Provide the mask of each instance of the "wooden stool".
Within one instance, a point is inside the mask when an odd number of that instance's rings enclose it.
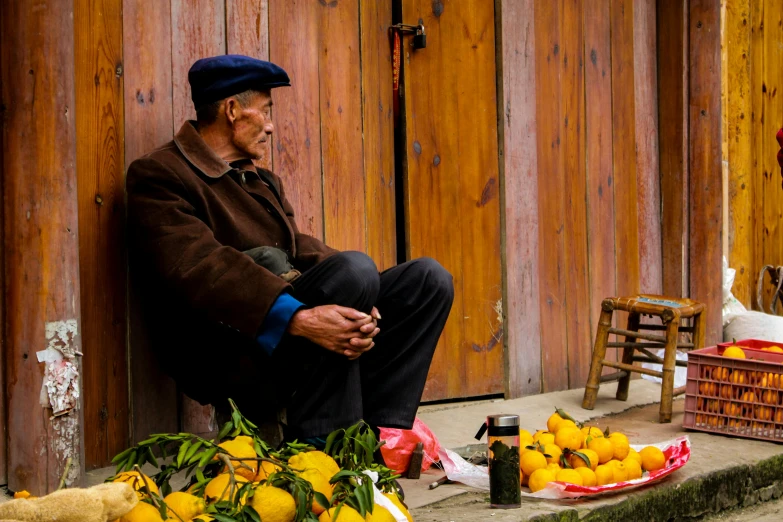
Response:
[[[684,392],[684,388],[675,391],[673,387],[675,366],[687,366],[687,362],[675,360],[678,347],[690,350],[704,347],[706,320],[703,314],[704,304],[690,300],[651,295],[640,295],[633,297],[607,298],[602,303],[602,309],[596,335],[591,365],[582,405],[584,409],[592,410],[595,404],[600,383],[619,380],[616,396],[617,400],[627,401],[631,372],[656,376],[662,379],[661,400],[659,419],[662,424],[671,422],[673,396]],[[627,329],[612,328],[613,314],[615,310],[628,312]],[[607,348],[623,348],[622,362],[609,361],[605,359]],[[661,317],[662,325],[640,323],[643,315]],[[632,364],[636,362],[662,364],[662,371],[656,371]],[[682,332],[692,333],[692,342],[678,342]],[[602,376],[603,365],[621,370],[615,373]],[[624,342],[608,342],[610,334],[626,337]],[[655,355],[651,350],[665,347],[665,354],[663,359]],[[690,326],[681,326],[682,319],[693,319]],[[665,336],[642,331],[665,331]],[[648,342],[638,342],[638,338]]]

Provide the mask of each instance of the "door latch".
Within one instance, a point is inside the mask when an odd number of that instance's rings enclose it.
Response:
[[[402,34],[413,34],[413,49],[422,49],[426,48],[426,38],[425,29],[423,23],[417,25],[397,24],[392,26],[392,28]]]

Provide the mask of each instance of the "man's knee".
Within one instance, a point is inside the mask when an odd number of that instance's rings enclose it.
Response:
[[[336,254],[328,259],[335,264],[333,285],[338,292],[346,292],[367,297],[372,300],[376,299],[380,288],[379,272],[373,260],[363,252],[347,251]]]
[[[453,277],[439,262],[434,259],[427,257],[422,257],[412,261],[420,278],[423,288],[428,293],[434,293],[445,299],[452,300],[454,295]]]

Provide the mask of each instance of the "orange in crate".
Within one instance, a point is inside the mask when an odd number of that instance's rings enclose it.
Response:
[[[731,343],[689,352],[689,357],[684,424],[686,428],[741,437],[783,442],[783,378],[783,353],[764,351],[759,348],[777,344],[765,341],[748,340],[735,343],[746,352],[746,359],[723,357],[723,352]]]

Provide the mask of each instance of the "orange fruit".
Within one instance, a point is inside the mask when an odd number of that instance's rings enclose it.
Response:
[[[614,451],[614,458],[621,461],[627,457],[630,449],[628,438],[623,434],[619,432],[613,432],[609,437],[613,445]]]
[[[551,455],[546,460],[548,464],[559,464],[562,451],[557,445],[553,444],[547,444],[542,448],[544,454]]]
[[[590,427],[586,426],[581,429],[581,431],[585,440],[585,445],[582,446],[587,448],[588,439],[597,438],[601,438],[604,436],[602,431],[598,428],[593,426]]]
[[[552,464],[548,464],[546,468],[548,470],[556,474],[558,472],[562,469],[560,465],[558,464],[554,463]]]
[[[580,467],[575,470],[581,475],[583,482],[583,486],[591,487],[597,485],[597,479],[596,475],[594,471],[586,467]]]
[[[530,477],[534,471],[547,467],[547,461],[543,454],[537,451],[530,451],[520,456],[520,467],[526,477]]]
[[[122,482],[127,483],[135,489],[139,498],[139,499],[147,498],[147,489],[148,487],[150,492],[156,495],[159,495],[159,489],[153,480],[149,477],[136,471],[129,471],[118,474],[114,479],[113,482]]]
[[[234,473],[248,480],[252,480],[256,477],[257,461],[253,460],[241,460],[244,459],[257,459],[256,453],[252,446],[247,443],[247,437],[244,437],[239,440],[235,439],[222,442],[217,446],[227,452],[230,459],[231,464],[234,468]],[[223,473],[228,470],[224,466]],[[212,460],[219,460],[217,456]]]
[[[599,463],[599,457],[596,451],[589,449],[582,449],[578,452],[588,457],[589,461],[590,461],[589,468],[594,471]],[[583,459],[577,455],[572,454],[570,459],[570,463],[573,468],[588,467],[587,463]]]
[[[631,448],[629,450],[629,455],[628,453],[627,459],[633,459],[637,461],[641,466],[642,462],[641,457],[639,454],[635,449]]]
[[[528,481],[529,487],[532,492],[536,492],[542,489],[550,482],[555,481],[556,477],[555,473],[547,469],[538,469],[531,475]]]
[[[567,427],[571,428],[575,428],[578,429],[577,425],[572,421],[567,419],[564,420],[558,424],[556,429],[554,432],[555,434],[560,430]]]
[[[623,482],[629,480],[629,471],[623,462],[616,462],[612,467],[614,478],[615,483]]]
[[[642,477],[642,470],[641,466],[639,462],[630,456],[622,461],[628,471],[628,479],[630,480],[637,479]]]
[[[595,451],[598,456],[599,464],[605,464],[613,458],[614,454],[614,447],[611,439],[601,437],[592,439],[588,444],[588,449]]]
[[[206,485],[204,492],[207,502],[211,504],[221,500],[233,499],[236,494],[238,489],[242,487],[244,483],[249,482],[243,476],[235,475],[236,487],[233,491],[231,491],[230,482],[230,477],[229,473],[221,473],[214,478]]]
[[[665,456],[661,450],[652,446],[648,446],[639,451],[642,461],[642,466],[645,471],[654,471],[665,468],[666,463]]]
[[[568,449],[572,450],[577,450],[581,448],[584,441],[581,431],[575,427],[567,426],[560,428],[555,436],[555,444],[563,450]]]
[[[571,469],[564,469],[556,474],[556,481],[561,482],[573,484],[581,486],[583,485],[583,480],[581,474],[575,470]]]
[[[723,357],[741,359],[745,359],[746,357],[745,352],[740,348],[736,346],[731,346],[726,348],[723,353]]]
[[[596,475],[596,485],[601,486],[615,483],[614,482],[614,474],[612,466],[606,465],[599,465],[596,469],[595,473]]]
[[[534,442],[539,442],[542,446],[548,444],[553,444],[555,440],[555,434],[542,430],[538,430],[533,436]]]
[[[558,425],[564,420],[556,411],[548,418],[547,423],[547,430],[552,433],[556,432]]]
[[[520,429],[520,447],[523,448],[530,445],[534,442],[532,435],[528,431],[524,429]]]

